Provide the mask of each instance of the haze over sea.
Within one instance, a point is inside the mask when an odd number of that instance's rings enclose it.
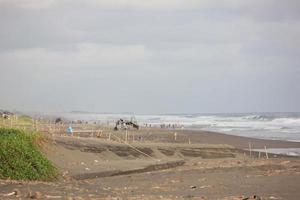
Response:
[[[103,114],[78,112],[70,112],[66,113],[56,113],[51,115],[61,116],[69,120],[83,120],[92,122],[105,123],[109,122],[111,123],[121,118],[130,120],[133,116],[140,125],[151,124],[151,126],[158,127],[162,124],[169,125],[175,124],[184,127],[184,129],[190,129],[214,131],[227,134],[256,138],[277,140],[300,141],[300,113],[244,113],[234,114],[230,113],[224,114],[161,114],[155,115],[127,114],[109,114],[107,113]]]

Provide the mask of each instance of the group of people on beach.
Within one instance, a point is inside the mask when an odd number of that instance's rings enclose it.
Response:
[[[176,124],[167,123],[169,124],[159,124],[159,126],[160,128],[165,129],[172,129],[170,128],[175,129],[184,129],[184,126],[180,124],[174,123]],[[153,127],[157,127],[158,125],[154,125],[150,123],[148,123],[150,124],[146,123],[145,122],[144,127],[148,128],[149,126],[149,128]]]

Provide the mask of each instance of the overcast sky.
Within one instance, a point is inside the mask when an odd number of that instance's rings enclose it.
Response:
[[[81,110],[99,112],[171,113],[244,112],[287,111],[300,111],[300,0],[294,0],[222,0],[75,0],[0,0],[0,108],[27,111],[62,111]]]

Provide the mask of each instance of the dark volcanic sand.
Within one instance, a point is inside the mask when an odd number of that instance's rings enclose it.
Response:
[[[299,160],[291,159],[276,160],[261,160],[257,161],[241,160],[215,160],[208,163],[206,161],[192,162],[188,165],[176,168],[165,170],[140,174],[136,174],[84,180],[80,181],[72,180],[63,181],[52,183],[35,183],[1,182],[0,189],[1,193],[8,193],[16,189],[21,190],[21,195],[25,196],[29,190],[34,192],[38,191],[42,193],[47,200],[46,195],[62,197],[58,199],[81,199],[112,199],[205,199],[209,200],[220,199],[244,199],[242,197],[257,195],[265,199],[276,199],[299,200],[300,194],[299,186],[300,180]]]
[[[189,137],[192,143],[211,144],[226,144],[242,149],[249,149],[249,142],[251,142],[253,149],[256,148],[260,149],[265,147],[263,146],[267,146],[267,148],[300,148],[300,142],[281,141],[277,140],[267,140],[259,139],[244,137],[230,135],[213,132],[205,131],[183,130],[173,130],[151,129],[145,129],[140,132],[149,140],[169,142],[173,142],[188,143]],[[177,139],[178,140],[174,141],[174,133],[177,132]]]
[[[265,199],[277,199],[300,200],[300,158],[284,157],[267,159],[250,158],[240,151],[223,144],[227,144],[239,148],[247,148],[250,141],[255,148],[263,148],[265,145],[270,148],[300,147],[299,143],[267,140],[262,140],[232,136],[209,132],[177,130],[177,140],[174,141],[174,130],[147,129],[133,132],[136,138],[143,136],[144,141],[132,143],[140,150],[151,155],[154,159],[160,159],[159,163],[144,155],[138,154],[126,145],[115,142],[108,142],[104,139],[67,137],[54,137],[54,143],[49,143],[45,150],[50,159],[54,161],[61,171],[62,175],[59,180],[51,183],[34,182],[0,181],[0,199],[25,199],[29,192],[41,192],[42,199],[203,199],[212,200],[216,199],[231,200],[235,199],[240,200],[246,197],[257,195]],[[103,177],[99,178],[84,176],[90,173],[107,171],[112,169],[123,170],[142,169],[150,165],[183,159],[184,164],[173,168],[146,172],[142,170],[126,175]],[[21,190],[20,197],[13,196],[5,197],[4,195],[15,189]],[[76,180],[72,173],[88,178],[83,180]],[[114,133],[122,137],[123,132]],[[187,144],[189,137],[193,145]]]

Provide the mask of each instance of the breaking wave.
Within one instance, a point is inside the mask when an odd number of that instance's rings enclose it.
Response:
[[[176,124],[176,127],[183,127],[187,129],[194,129],[214,131],[230,134],[249,137],[269,139],[287,140],[300,141],[300,113],[248,113],[244,114],[189,114],[155,115],[134,115],[140,125],[148,124],[159,127],[162,124],[168,125],[169,124]],[[129,114],[76,114],[68,113],[64,115],[70,119],[78,119],[90,121],[96,121],[105,123],[108,121],[112,122],[117,119],[124,118],[130,119],[133,116]]]

